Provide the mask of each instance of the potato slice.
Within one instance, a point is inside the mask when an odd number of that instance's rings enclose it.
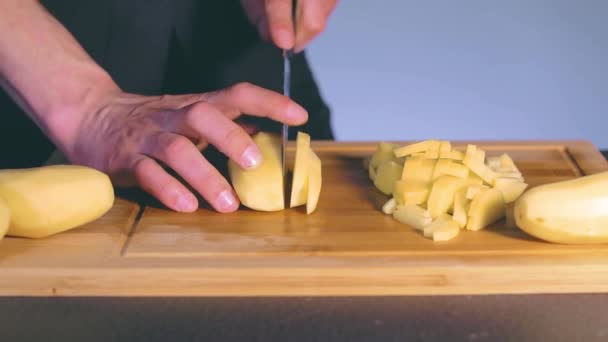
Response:
[[[424,183],[431,183],[435,167],[437,160],[433,159],[415,158],[408,158],[405,162],[403,167],[403,171],[401,177],[402,180],[413,181]]]
[[[393,160],[395,156],[393,151],[397,146],[396,144],[385,142],[380,142],[377,147],[370,161],[369,166],[371,168],[376,169],[382,164],[388,161]]]
[[[446,152],[443,151],[440,151],[439,158],[444,159],[449,159],[457,161],[462,161],[464,158],[464,153],[460,151],[454,150]]]
[[[427,201],[430,190],[429,186],[425,183],[416,181],[404,180],[398,180],[395,184],[393,196],[396,200],[397,204],[421,204]]]
[[[466,154],[463,160],[463,164],[465,165],[473,172],[482,179],[485,183],[489,184],[493,184],[493,180],[496,178],[496,174],[484,163],[485,153],[483,150],[479,149],[474,145],[468,145]]]
[[[290,206],[291,208],[305,204],[308,197],[308,174],[310,167],[310,135],[303,132],[298,132],[297,135],[294,168],[290,199]]]
[[[441,159],[437,160],[433,175],[433,180],[437,179],[440,175],[450,175],[464,179],[468,178],[470,172],[467,167],[459,163],[449,159]]]
[[[394,211],[396,209],[397,203],[395,199],[396,198],[391,198],[383,205],[382,210],[384,214],[391,215]]]
[[[12,236],[31,238],[42,238],[75,228],[99,218],[112,208],[115,199],[113,186],[108,175],[92,168],[75,165],[54,165],[41,167],[25,169],[0,170],[0,195],[4,200],[10,211],[10,222],[7,235]]]
[[[428,140],[420,142],[411,144],[401,147],[395,149],[394,152],[395,156],[402,157],[410,155],[414,153],[425,152],[429,150],[439,150],[440,141],[436,140]]]
[[[445,213],[434,219],[431,223],[423,227],[423,235],[426,237],[432,238],[433,234],[433,232],[440,229],[443,225],[448,224],[450,224],[447,222],[453,221],[451,216]],[[455,227],[459,230],[458,226]]]
[[[446,140],[447,141],[440,141],[439,150],[440,153],[446,153],[452,151],[451,143],[450,142]]]
[[[432,237],[434,241],[447,241],[452,239],[459,235],[460,231],[460,228],[457,222],[452,219],[449,219],[444,222],[437,228],[432,231]]]
[[[378,190],[387,195],[391,195],[394,190],[395,182],[401,178],[402,172],[403,167],[394,161],[390,160],[390,161],[385,162],[378,167],[374,181],[374,184]]]
[[[485,185],[481,185],[475,184],[474,185],[470,185],[467,187],[466,194],[465,198],[471,200],[481,192],[486,190],[490,188],[489,187]]]
[[[309,157],[310,163],[309,162],[308,181],[308,191],[306,205],[306,210],[307,214],[310,214],[316,210],[318,203],[321,191],[322,185],[322,164],[320,159],[313,150],[309,148],[308,150],[310,155]]]
[[[442,175],[433,184],[427,203],[427,207],[430,213],[432,218],[436,218],[447,212],[452,208],[454,199],[455,193],[466,185],[466,181],[462,178],[446,175]]]
[[[468,209],[470,202],[470,200],[466,198],[466,193],[467,193],[465,189],[459,189],[455,194],[454,200],[453,219],[457,223],[460,228],[464,228],[466,226]]]
[[[6,202],[0,196],[0,240],[5,236],[8,230],[10,221],[10,211],[8,206]]]
[[[515,178],[499,177],[494,180],[494,187],[502,192],[506,204],[507,203],[511,203],[521,196],[525,190],[529,185],[523,182],[519,178]]]
[[[431,223],[432,219],[430,215],[427,210],[417,205],[406,204],[408,205],[398,205],[393,213],[393,217],[398,221],[404,224],[408,225],[417,230],[423,230],[424,226],[425,226]]]
[[[476,231],[480,230],[504,217],[506,213],[506,205],[501,191],[491,188],[481,192],[474,197],[470,205],[468,216],[468,221],[466,227],[469,230]]]
[[[263,157],[263,162],[256,169],[249,170],[244,169],[229,158],[228,165],[229,174],[234,188],[242,204],[247,207],[255,210],[264,211],[276,211],[285,209],[284,190],[281,158],[281,139],[279,135],[265,132],[260,132],[253,136],[253,141],[258,145]]]
[[[506,154],[502,154],[499,158],[501,168],[509,169],[510,170],[515,172],[519,172],[519,170],[516,165],[512,158],[507,154],[505,153]]]

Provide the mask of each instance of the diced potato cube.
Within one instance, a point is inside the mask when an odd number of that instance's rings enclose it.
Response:
[[[408,158],[405,162],[403,167],[403,171],[401,177],[402,180],[415,181],[426,183],[431,183],[433,174],[436,163],[436,160],[432,159],[428,159]]]
[[[425,153],[424,158],[429,159],[438,159],[439,157],[439,149],[437,148],[431,148],[433,149],[428,149]]]
[[[469,171],[467,178],[467,180],[468,184],[473,185],[483,185],[484,183],[484,181],[472,171]]]
[[[427,210],[417,205],[398,205],[393,213],[393,217],[398,221],[404,224],[408,225],[417,230],[423,230],[424,226],[425,226],[432,222],[430,215]]]
[[[487,157],[486,162],[486,164],[490,169],[495,170],[499,168],[500,168],[501,163],[500,162],[500,158],[498,157]]]
[[[427,203],[427,206],[432,218],[436,218],[449,211],[452,207],[455,193],[466,185],[466,181],[463,179],[458,177],[447,175],[442,175],[433,184]]]
[[[477,149],[477,147],[471,147],[475,145],[468,145],[467,152],[463,161],[463,164],[467,166],[470,170],[480,177],[483,181],[489,184],[493,183],[494,178],[496,178],[496,174],[484,163],[485,153],[483,150]]]
[[[470,172],[468,168],[464,165],[463,165],[458,162],[448,159],[439,159],[436,163],[433,176],[433,180],[437,179],[440,175],[450,175],[464,179],[468,178]]]
[[[429,224],[423,227],[423,235],[426,237],[432,237],[434,231],[439,229],[442,225],[446,224],[450,221],[452,221],[452,219],[450,215],[446,214],[443,214],[438,217],[433,219],[433,221]]]
[[[469,185],[466,191],[466,199],[472,200],[475,196],[481,192],[486,190],[490,188],[489,187],[485,185],[478,185],[474,184],[476,185]]]
[[[452,144],[448,141],[440,141],[439,152],[446,152],[446,153],[451,151],[452,150],[451,145]]]
[[[402,171],[403,167],[391,160],[381,164],[378,168],[376,174],[374,181],[374,185],[382,192],[387,195],[389,195],[393,193],[395,182],[401,178]]]
[[[388,215],[392,215],[392,214],[396,208],[397,204],[395,198],[391,198],[383,205],[382,209],[383,213],[387,214]]]
[[[408,180],[398,180],[395,185],[393,196],[396,200],[397,204],[421,204],[427,201],[430,190],[429,184],[423,182]]]
[[[528,185],[523,182],[519,178],[515,178],[499,177],[494,180],[494,187],[502,192],[504,199],[506,203],[512,203],[524,192]]]
[[[439,158],[446,159],[451,159],[457,161],[462,161],[464,158],[464,153],[460,151],[454,150],[446,152],[444,152],[440,151],[440,153]]]
[[[380,142],[377,147],[369,163],[369,167],[376,169],[382,164],[388,161],[392,161],[395,156],[393,151],[397,146],[396,144],[385,142]]]
[[[432,237],[434,241],[447,241],[452,239],[456,237],[460,232],[460,228],[457,222],[453,220],[448,220],[439,227],[432,232]]]
[[[439,150],[440,141],[436,140],[427,140],[420,142],[416,143],[407,145],[396,149],[394,151],[395,156],[402,157],[410,155],[414,153],[421,152],[426,152],[430,149],[431,150]]]
[[[519,172],[519,171],[516,165],[512,159],[508,154],[502,154],[499,158],[501,167],[508,169]]]
[[[499,190],[491,188],[476,195],[473,199],[470,206],[468,214],[468,221],[466,227],[469,230],[476,231],[480,230],[504,217],[506,213],[506,205],[502,194]]]
[[[466,189],[461,189],[455,193],[454,202],[453,216],[453,220],[457,223],[460,228],[464,228],[466,226],[468,209],[470,202],[470,200],[466,198]]]

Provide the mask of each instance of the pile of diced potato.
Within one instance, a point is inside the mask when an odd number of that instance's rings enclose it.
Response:
[[[477,231],[504,218],[507,214],[507,209],[527,188],[524,178],[510,156],[505,154],[495,157],[486,157],[485,151],[475,145],[468,144],[464,152],[452,148],[450,141],[428,140],[404,146],[384,142],[380,143],[367,165],[369,176],[378,190],[391,197],[382,208],[384,213],[391,214],[397,220],[423,232],[425,237],[438,241],[450,240],[458,235],[462,229]]]

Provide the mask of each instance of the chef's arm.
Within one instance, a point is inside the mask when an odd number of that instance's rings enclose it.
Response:
[[[110,77],[84,50],[69,32],[36,0],[0,0],[0,84],[30,117],[49,137],[58,146],[64,148],[70,145],[79,121],[79,115],[95,104],[103,94],[120,90]]]

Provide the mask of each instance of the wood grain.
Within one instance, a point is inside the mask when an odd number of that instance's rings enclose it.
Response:
[[[608,292],[608,246],[581,246],[550,244],[530,237],[518,230],[503,228],[503,221],[479,232],[464,232],[454,240],[438,244],[378,211],[387,197],[375,190],[362,166],[362,160],[374,151],[377,142],[313,142],[313,147],[323,161],[323,189],[317,212],[308,215],[300,208],[271,213],[255,212],[244,208],[234,214],[219,214],[203,208],[193,214],[181,214],[158,208],[147,207],[133,230],[128,232],[137,211],[131,202],[122,201],[104,218],[88,226],[44,240],[23,240],[8,238],[0,243],[0,295],[57,295],[203,296],[386,295],[520,293]],[[533,186],[608,170],[608,164],[592,144],[582,141],[475,142],[494,156],[504,152],[512,156],[528,182]],[[453,142],[457,148],[463,149],[467,142]]]

